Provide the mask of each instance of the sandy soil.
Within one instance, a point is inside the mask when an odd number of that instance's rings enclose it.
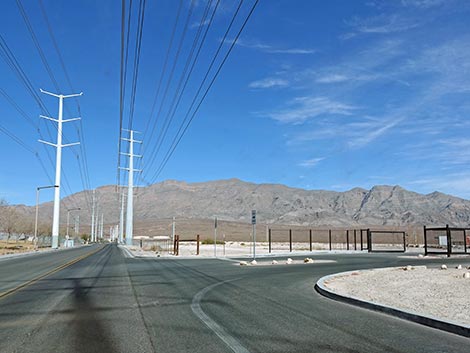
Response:
[[[464,325],[470,326],[470,280],[463,277],[464,273],[470,271],[466,268],[470,263],[462,263],[462,269],[458,270],[451,266],[447,270],[431,269],[421,266],[414,267],[411,271],[400,268],[394,268],[367,270],[354,272],[348,275],[342,275],[335,277],[325,283],[328,288],[339,294],[352,296],[361,299],[396,308],[414,312],[426,316],[430,316]]]
[[[34,247],[31,241],[20,241],[16,242],[15,240],[10,240],[7,244],[7,242],[2,240],[1,242],[0,240],[0,256],[2,255],[6,255],[15,254],[34,251]],[[40,248],[37,250],[46,249],[44,248]]]
[[[217,244],[217,257],[235,257],[252,256],[253,250],[252,242],[227,242],[225,246],[221,244]],[[133,251],[136,256],[149,256],[153,257],[157,255],[164,256],[174,256],[172,253],[173,249],[160,249],[160,251],[155,251],[150,247],[144,246],[141,250],[138,246],[133,246],[128,248]],[[180,244],[179,251],[179,257],[196,256],[196,242],[185,242]],[[290,253],[289,243],[272,243],[272,248],[271,255],[282,254],[286,254]],[[292,254],[300,255],[301,254],[310,254],[309,245],[304,243],[293,243],[292,248]],[[200,257],[214,257],[215,251],[214,244],[200,244]],[[269,247],[267,242],[258,242],[256,246],[256,256],[269,255]],[[328,244],[314,243],[312,245],[313,252],[318,251],[328,251]],[[342,250],[340,248],[336,251],[345,251],[346,247]]]

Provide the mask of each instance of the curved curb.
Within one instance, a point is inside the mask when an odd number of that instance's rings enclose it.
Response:
[[[374,303],[370,301],[363,300],[352,296],[341,295],[332,291],[325,286],[325,282],[334,278],[334,277],[347,275],[358,272],[360,271],[348,271],[322,277],[315,284],[315,290],[322,295],[328,298],[375,311],[380,312],[410,321],[434,328],[466,337],[470,337],[470,326],[457,324],[453,322],[438,319],[434,317],[421,315],[414,312]]]

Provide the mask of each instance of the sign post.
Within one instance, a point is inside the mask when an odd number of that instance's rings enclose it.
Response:
[[[252,231],[253,239],[253,259],[257,258],[256,257],[256,210],[252,210],[252,214],[251,221],[253,229]]]

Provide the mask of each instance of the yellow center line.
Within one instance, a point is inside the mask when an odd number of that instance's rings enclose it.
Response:
[[[42,279],[62,270],[88,257],[96,253],[105,247],[101,247],[96,250],[85,254],[55,268],[30,280],[4,292],[0,293],[0,300],[16,292],[37,282]]]

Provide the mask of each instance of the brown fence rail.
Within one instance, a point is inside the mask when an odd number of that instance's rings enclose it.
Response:
[[[453,254],[470,254],[470,228],[456,228],[447,226],[445,227],[423,227],[425,251],[425,255],[432,254],[445,254],[449,257]]]

